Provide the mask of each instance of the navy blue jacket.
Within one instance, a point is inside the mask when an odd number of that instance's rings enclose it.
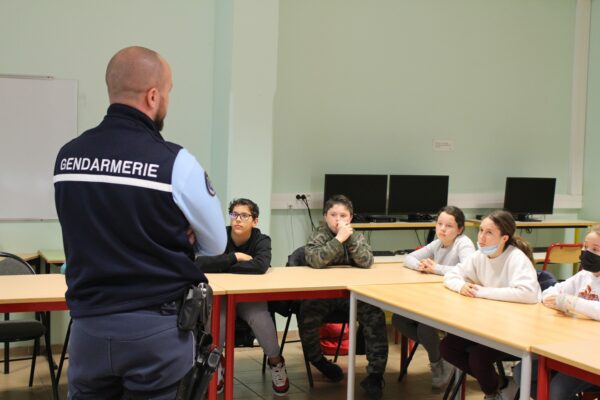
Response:
[[[147,308],[178,298],[190,284],[206,280],[202,271],[193,262],[193,250],[186,235],[189,223],[173,199],[171,185],[173,164],[181,147],[164,140],[149,117],[134,108],[119,104],[112,104],[100,125],[87,131],[64,146],[57,156],[54,172],[56,208],[61,225],[68,268],[66,274],[68,289],[66,297],[72,317],[92,316]]]

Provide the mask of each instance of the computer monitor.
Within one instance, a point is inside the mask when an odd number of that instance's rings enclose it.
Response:
[[[553,212],[556,178],[506,177],[504,204],[504,209],[512,213],[517,221],[532,221],[530,214],[552,214]]]
[[[428,221],[432,219],[431,214],[437,213],[439,209],[447,205],[448,197],[449,176],[431,175],[390,175],[388,211],[389,215],[407,215],[408,221]]]
[[[332,195],[341,194],[346,196],[352,201],[354,208],[354,214],[359,217],[373,215],[381,215],[385,214],[386,208],[387,184],[387,175],[347,174],[326,174],[324,186],[324,204]]]

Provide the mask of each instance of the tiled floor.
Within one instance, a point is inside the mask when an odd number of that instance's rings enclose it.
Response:
[[[442,392],[431,389],[426,352],[419,348],[410,366],[408,375],[401,383],[397,382],[399,367],[399,345],[390,344],[390,354],[385,379],[384,399],[423,400],[442,399]],[[288,395],[279,398],[294,400],[324,399],[329,400],[341,400],[346,398],[346,380],[339,383],[332,383],[324,379],[319,372],[313,369],[315,384],[314,388],[309,388],[300,345],[296,343],[286,344],[284,353],[291,385]],[[273,395],[269,371],[264,375],[261,374],[262,352],[257,348],[237,348],[235,356],[235,385],[234,398],[242,400],[259,399],[273,399],[278,397]],[[0,400],[50,400],[51,396],[49,375],[46,360],[40,356],[36,366],[36,375],[32,389],[27,387],[30,365],[30,361],[11,362],[11,371],[9,375],[0,374]],[[368,399],[358,384],[365,375],[365,356],[357,356],[356,400]],[[483,395],[475,382],[469,379],[467,387],[467,400],[482,399]],[[61,377],[60,394],[62,399],[66,399],[66,376]],[[347,358],[342,356],[337,362],[346,370]]]

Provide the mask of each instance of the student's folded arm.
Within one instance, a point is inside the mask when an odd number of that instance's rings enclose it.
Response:
[[[458,267],[452,269],[445,274],[444,279],[444,285],[451,290],[458,292],[460,291],[466,282],[462,267]]]
[[[309,240],[305,248],[305,257],[308,265],[313,268],[325,268],[331,264],[335,258],[343,252],[343,245],[338,240],[334,238],[325,242],[324,242],[318,237],[313,240]]]
[[[205,273],[221,273],[230,272],[230,268],[236,261],[235,254],[231,253],[214,256],[197,256],[194,261],[195,265],[199,268]]]
[[[453,268],[455,267],[450,265],[446,265],[438,264],[436,263],[434,270],[435,274],[440,275],[444,275]]]
[[[477,290],[476,295],[477,297],[489,299],[509,302],[533,304],[539,302],[539,296],[537,291],[528,286],[518,286],[516,287],[504,287],[500,288],[486,287],[481,287]]]
[[[349,240],[350,242],[348,248],[350,257],[351,257],[354,265],[361,268],[370,268],[374,261],[373,254],[370,246],[363,235],[355,232]]]
[[[196,238],[195,250],[198,255],[218,255],[224,252],[227,241],[227,236],[220,203],[212,187],[204,170],[192,155],[185,149],[181,149],[176,157],[172,173],[172,195],[175,202],[192,227]]]
[[[573,309],[577,312],[595,320],[600,321],[600,301],[583,299],[584,298],[578,298]]]
[[[256,250],[252,260],[235,263],[231,268],[231,273],[246,274],[263,274],[267,272],[271,262],[271,240],[268,236],[264,236],[257,244]]]
[[[575,294],[575,289],[572,284],[573,282],[572,277],[563,282],[560,282],[547,289],[542,292],[542,300],[549,296],[556,295],[561,294],[559,293]]]
[[[428,258],[433,258],[434,256],[433,251],[427,246],[426,246],[412,252],[405,257],[404,262],[404,266],[413,270],[417,270],[419,265],[420,260]]]

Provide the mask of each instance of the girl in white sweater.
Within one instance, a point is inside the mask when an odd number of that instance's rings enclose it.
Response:
[[[464,263],[449,271],[445,276],[444,283],[446,287],[468,297],[478,297],[496,300],[524,303],[535,303],[540,300],[541,294],[536,272],[533,266],[533,258],[530,246],[519,237],[515,236],[516,224],[511,214],[505,211],[495,211],[482,220],[478,235],[478,250]],[[494,362],[508,356],[502,352],[450,334],[441,343],[440,350],[444,359],[477,379],[486,399],[501,399],[498,376],[494,367]]]
[[[460,208],[452,206],[446,206],[439,211],[436,226],[436,233],[437,239],[427,245],[407,255],[404,261],[404,266],[425,273],[443,275],[457,264],[465,261],[475,250],[472,241],[464,233],[465,216]],[[439,348],[440,342],[438,330],[410,319],[394,314],[392,318],[392,324],[405,336],[420,343],[427,351],[432,373],[432,387],[440,388],[447,384],[454,370],[453,366],[442,359]]]
[[[600,225],[595,225],[586,236],[580,258],[581,264],[581,270],[572,277],[545,290],[542,294],[543,304],[548,307],[556,309],[569,314],[578,315],[600,321]],[[550,400],[561,400],[574,398],[577,393],[591,389],[593,385],[573,377],[560,373],[554,373],[550,382]],[[534,374],[537,370],[537,361],[533,363],[534,379],[531,389],[531,396],[536,399],[537,379]],[[515,382],[521,376],[520,364],[515,369]]]

